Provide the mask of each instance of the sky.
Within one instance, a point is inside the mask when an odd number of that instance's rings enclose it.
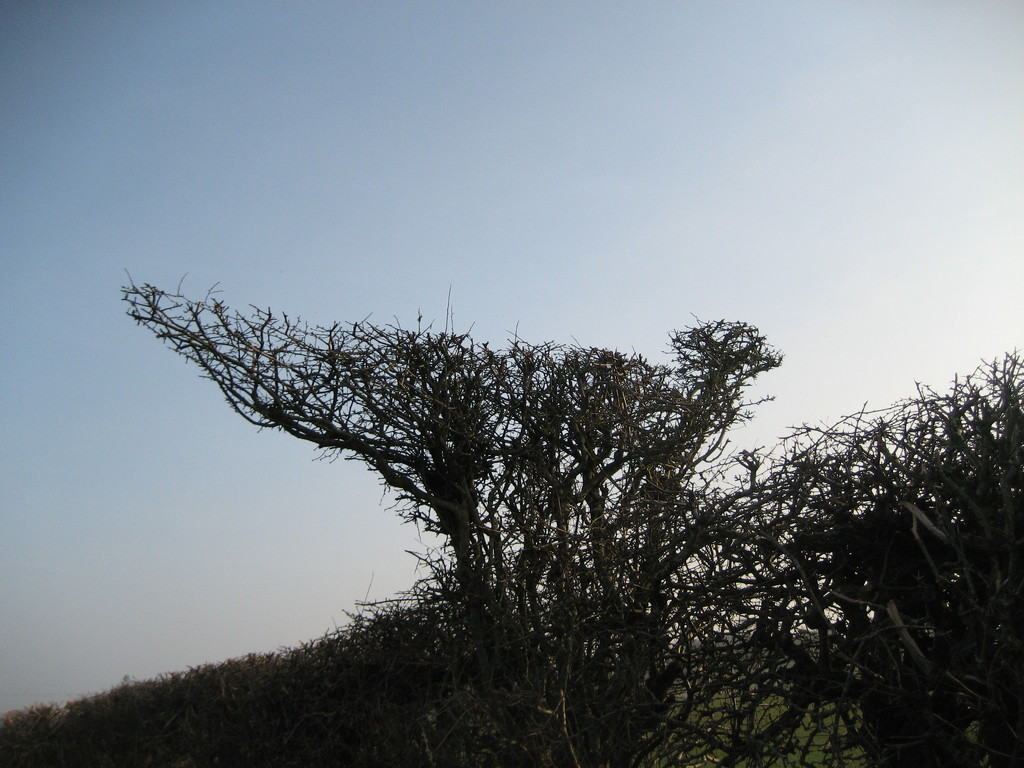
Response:
[[[199,297],[216,284],[228,305],[269,307],[321,324],[365,319],[413,325],[419,313],[443,326],[449,303],[456,328],[499,346],[510,337],[616,348],[664,361],[669,333],[704,319],[754,323],[785,356],[783,367],[763,377],[755,394],[776,396],[732,444],[771,445],[794,424],[823,422],[912,395],[918,381],[943,390],[953,378],[1024,344],[1024,6],[1015,2],[500,2],[66,2],[0,3],[0,711],[102,691],[120,682],[307,642],[344,623],[360,601],[392,597],[416,579],[417,531],[400,524],[376,478],[355,462],[319,462],[314,447],[277,432],[256,430],[228,409],[216,387],[125,315],[119,288],[131,279]]]

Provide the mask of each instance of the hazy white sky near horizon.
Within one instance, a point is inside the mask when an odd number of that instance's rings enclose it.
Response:
[[[258,433],[227,409],[215,388],[125,316],[118,286],[133,279],[200,294],[218,281],[228,304],[270,306],[321,324],[337,320],[443,318],[450,288],[456,325],[498,344],[517,328],[519,336],[663,354],[668,332],[700,318],[744,320],[758,325],[787,356],[783,368],[764,378],[762,389],[778,397],[737,440],[769,442],[797,422],[825,420],[912,394],[916,380],[944,388],[953,376],[1023,344],[1024,322],[1024,5],[1015,2],[339,3],[100,2],[0,5],[0,360],[0,710],[102,690],[129,674],[138,678],[308,640],[341,623],[360,598],[384,598],[412,582],[416,535],[383,506],[378,482],[354,462],[315,463],[315,449],[278,433]]]

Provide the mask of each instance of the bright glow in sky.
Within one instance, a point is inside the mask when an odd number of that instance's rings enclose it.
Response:
[[[912,394],[916,380],[944,388],[953,377],[1024,343],[1024,9],[1018,1],[565,3],[374,2],[129,3],[0,4],[0,399],[0,710],[106,690],[127,674],[139,678],[308,640],[325,633],[363,598],[384,598],[412,583],[417,532],[399,525],[374,478],[353,462],[316,463],[314,448],[278,433],[258,433],[227,409],[215,387],[125,316],[118,294],[127,270],[137,280],[198,295],[218,281],[228,304],[270,306],[314,321],[443,319],[450,289],[456,326],[498,344],[510,336],[634,349],[658,360],[670,331],[702,318],[753,322],[787,357],[762,383],[777,398],[736,441],[772,442],[790,424],[825,420]]]

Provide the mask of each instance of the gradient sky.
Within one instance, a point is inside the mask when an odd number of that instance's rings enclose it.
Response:
[[[140,678],[309,640],[342,623],[358,600],[387,597],[413,582],[417,533],[397,522],[375,478],[353,462],[317,462],[314,448],[276,432],[257,432],[227,408],[215,387],[125,316],[118,289],[129,278],[199,295],[218,283],[228,304],[269,306],[314,321],[444,319],[449,293],[456,326],[498,345],[510,336],[630,349],[661,360],[669,332],[702,317],[755,323],[786,356],[783,368],[765,377],[760,389],[777,397],[735,441],[767,444],[799,422],[818,422],[913,394],[916,381],[945,388],[952,377],[1024,344],[1024,8],[1020,2],[267,2],[96,2],[0,3],[0,451],[0,710],[105,690],[126,675]]]

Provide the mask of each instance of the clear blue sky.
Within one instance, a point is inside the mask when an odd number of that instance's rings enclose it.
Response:
[[[385,598],[413,581],[416,531],[398,525],[375,479],[352,462],[316,463],[313,448],[275,432],[258,433],[227,409],[214,387],[124,316],[118,289],[128,278],[200,294],[217,282],[228,304],[270,306],[324,324],[335,320],[443,318],[450,289],[456,325],[498,344],[517,327],[520,337],[632,349],[659,359],[669,332],[699,318],[754,322],[787,357],[762,384],[778,398],[738,440],[769,442],[799,421],[817,422],[910,395],[917,380],[937,385],[1024,343],[1024,9],[1020,2],[274,2],[97,2],[0,4],[0,436],[0,710],[104,690],[127,674],[139,678],[317,638],[364,597]]]

